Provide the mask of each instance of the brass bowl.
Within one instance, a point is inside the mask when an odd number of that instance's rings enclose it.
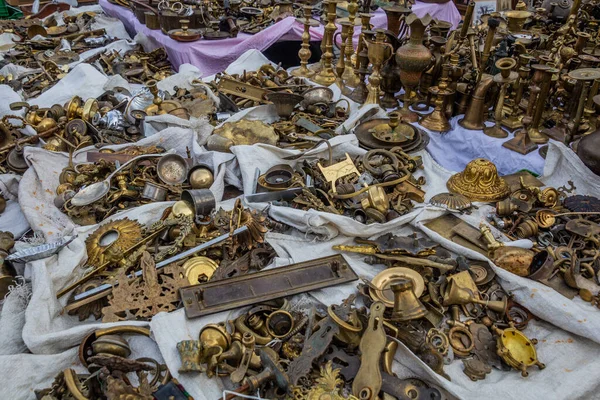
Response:
[[[323,103],[327,104],[333,101],[334,94],[332,90],[326,87],[315,87],[310,89],[309,89],[302,93],[304,99],[301,103],[302,108],[306,108],[311,105],[319,103]]]
[[[157,165],[157,173],[162,182],[169,185],[175,185],[183,183],[186,179],[188,174],[188,166],[186,160],[182,156],[175,154],[169,154],[160,158],[160,159]]]
[[[265,96],[268,101],[270,101],[275,105],[278,116],[285,119],[289,118],[292,114],[297,104],[301,102],[304,98],[303,96],[291,93],[285,92],[272,92],[274,93],[269,93]]]

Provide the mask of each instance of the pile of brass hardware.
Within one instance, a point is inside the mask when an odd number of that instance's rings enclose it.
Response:
[[[534,316],[527,310],[513,301],[496,281],[493,269],[486,263],[470,261],[463,257],[451,258],[450,253],[428,239],[419,239],[416,235],[404,237],[387,234],[374,240],[356,239],[357,245],[343,245],[333,246],[337,250],[369,255],[364,261],[372,265],[383,264],[388,268],[358,287],[366,305],[382,304],[386,308],[383,326],[388,334],[400,340],[436,372],[446,377],[442,367],[457,358],[463,358],[464,372],[473,380],[483,379],[493,368],[506,369],[506,365],[520,371],[524,377],[528,375],[527,368],[536,365],[542,370],[545,366],[537,359],[534,345],[537,341],[528,339],[522,332]]]
[[[80,54],[91,49],[107,45],[117,39],[107,35],[104,29],[92,30],[91,26],[95,21],[95,14],[89,12],[70,17],[63,16],[64,25],[58,26],[54,18],[47,18],[43,24],[38,20],[24,20],[32,22],[25,24],[15,24],[12,29],[3,29],[3,31],[16,34],[22,38],[22,42],[18,42],[8,51],[4,52],[0,66],[12,64],[30,69],[18,76],[9,75],[0,76],[0,83],[8,84],[17,92],[22,90],[25,99],[36,97],[53,86],[70,71],[69,64],[79,61],[100,67],[109,75],[120,75],[132,83],[143,83],[149,79],[160,80],[174,73],[163,49],[158,49],[146,54],[140,47],[122,54],[116,51],[96,54],[82,60]],[[43,37],[43,40],[30,40],[34,38]]]
[[[84,338],[79,347],[79,360],[88,371],[80,374],[71,368],[67,368],[58,374],[49,388],[36,390],[35,394],[37,399],[44,400],[119,398],[154,399],[158,400],[181,399],[190,399],[189,395],[180,383],[172,377],[168,367],[160,361],[150,357],[132,358],[132,349],[124,335],[132,335],[150,337],[150,329],[138,326],[121,326],[110,328],[105,328],[96,330]],[[131,375],[136,376],[135,385],[130,379]]]
[[[412,211],[413,202],[420,203],[424,202],[425,192],[420,188],[426,183],[423,177],[417,178],[413,175],[422,165],[421,157],[411,157],[398,148],[388,150],[370,150],[362,156],[353,158],[348,155],[341,159],[305,160],[294,169],[283,163],[257,174],[256,184],[257,194],[247,199],[249,201],[273,201],[277,204],[307,210],[312,209],[350,217],[362,223],[384,223]]]
[[[437,373],[449,380],[443,369],[445,364],[462,359],[465,374],[475,381],[483,379],[495,368],[503,370],[517,369],[525,377],[530,366],[545,367],[537,358],[534,339],[529,339],[522,331],[533,317],[529,311],[513,302],[496,281],[494,271],[486,264],[471,262],[462,257],[454,259],[446,251],[435,248],[436,244],[425,239],[387,235],[373,241],[362,241],[356,246],[335,246],[336,250],[369,254],[366,261],[372,264],[383,264],[388,267],[371,280],[359,285],[359,294],[352,295],[338,305],[324,306],[271,294],[282,293],[297,283],[292,279],[283,279],[285,268],[269,289],[258,290],[260,286],[249,289],[255,301],[247,312],[230,320],[206,325],[200,330],[197,340],[186,340],[176,344],[182,361],[179,373],[206,373],[208,377],[229,377],[226,387],[233,391],[227,398],[232,400],[236,393],[260,393],[263,397],[296,399],[329,398],[374,399],[385,393],[395,398],[440,399],[442,394],[434,387],[420,380],[397,378],[392,371],[392,362],[400,341]],[[207,302],[209,294],[213,294],[209,285],[198,285],[199,293],[189,293],[189,304],[187,289],[182,289],[187,315],[198,310],[192,303]],[[340,255],[307,262],[314,267],[336,264],[338,272],[344,269],[346,262]],[[236,301],[222,300],[229,305],[207,312],[216,312],[238,307]],[[358,295],[365,307],[355,305]]]
[[[209,377],[229,377],[226,384],[232,392],[225,398],[230,399],[236,398],[236,394],[253,394],[260,392],[261,397],[287,399],[316,399],[320,398],[341,399],[378,398],[379,393],[386,393],[396,398],[441,399],[441,394],[438,389],[419,379],[400,379],[391,371],[392,361],[398,345],[394,340],[387,338],[388,332],[384,315],[385,307],[381,302],[374,303],[369,312],[364,308],[354,307],[354,295],[339,305],[333,305],[328,308],[317,306],[295,309],[293,304],[287,300],[265,302],[254,305],[248,312],[232,320],[206,325],[199,331],[198,340],[186,340],[176,344],[182,361],[179,372],[187,375],[204,373]],[[367,390],[371,396],[364,395]]]
[[[259,120],[242,119],[234,122],[227,122],[214,130],[207,144],[207,149],[225,152],[229,152],[230,147],[236,145],[251,145],[257,143],[276,145],[282,148],[310,148],[314,146],[316,141],[327,140],[337,135],[336,129],[347,119],[349,112],[349,101],[342,99],[337,101],[333,101],[333,93],[329,88],[318,87],[307,90],[301,94],[290,93],[286,91],[272,91],[264,94],[265,102],[272,104],[279,119],[275,122],[267,124]],[[224,89],[229,83],[219,87],[220,93],[229,93],[229,89]]]
[[[270,263],[275,254],[272,248],[263,241],[264,234],[271,229],[281,229],[280,225],[269,220],[261,214],[244,208],[238,200],[232,211],[215,210],[215,198],[208,189],[183,191],[180,200],[166,210],[160,220],[146,226],[130,219],[119,219],[103,224],[86,239],[87,265],[81,273],[75,272],[76,281],[58,292],[58,298],[70,292],[65,310],[71,315],[77,315],[81,321],[92,316],[105,322],[115,322],[127,320],[150,320],[156,313],[173,311],[181,306],[179,289],[202,282],[213,282],[242,276],[251,272],[259,271]]]
[[[522,182],[521,186],[511,193],[509,197],[497,203],[495,213],[489,215],[490,222],[510,238],[529,239],[533,241],[534,245],[531,263],[521,270],[513,272],[545,284],[571,299],[578,295],[584,300],[600,306],[600,261],[598,257],[600,246],[598,239],[600,231],[600,200],[594,196],[572,195],[575,189],[570,183],[569,187],[554,188]]]
[[[227,97],[228,100],[235,105],[235,113],[239,110],[264,104],[271,103],[267,97],[268,94],[281,91],[287,93],[300,94],[311,87],[302,79],[289,75],[285,69],[266,64],[261,67],[256,71],[246,71],[242,74],[235,74],[231,75],[224,73],[217,74],[214,81],[209,83],[215,92]]]
[[[236,36],[240,32],[251,34],[257,33],[286,17],[296,15],[292,2],[286,1],[280,1],[276,2],[271,0],[248,1],[232,0],[224,4],[214,1],[183,1],[161,0],[156,2],[143,0],[119,0],[114,3],[130,8],[140,23],[153,30],[160,30],[164,34],[177,41],[190,42],[201,40],[218,40]]]
[[[80,164],[71,163],[64,168],[59,178],[59,185],[56,189],[55,205],[60,208],[78,225],[90,225],[95,224],[122,210],[157,201],[170,201],[179,198],[182,192],[188,189],[208,189],[214,181],[213,173],[211,167],[201,164],[194,165],[190,159],[172,153],[163,155],[164,149],[155,146],[147,147],[134,146],[116,151],[87,152],[88,162]],[[91,185],[104,185],[99,193],[90,195]],[[122,163],[117,168],[117,162]]]
[[[164,48],[159,48],[148,53],[143,51],[140,45],[140,49],[131,50],[122,54],[116,51],[108,51],[102,54],[97,55],[97,60],[89,60],[92,61],[97,61],[107,75],[119,75],[126,79],[129,83],[138,83],[142,84],[150,80],[160,81],[174,73],[171,63],[168,60],[166,52]]]

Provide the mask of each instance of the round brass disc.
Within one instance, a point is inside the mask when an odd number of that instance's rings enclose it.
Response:
[[[374,277],[371,282],[371,286],[369,290],[371,297],[376,301],[380,301],[384,303],[387,308],[392,308],[394,304],[394,296],[390,286],[396,283],[401,279],[410,279],[413,284],[413,291],[418,298],[422,295],[425,288],[424,279],[418,272],[406,267],[395,267],[386,269]]]
[[[35,36],[39,35],[44,37],[48,36],[48,34],[45,28],[41,25],[35,24],[36,25],[31,25],[27,30],[27,35],[29,39],[33,39]]]
[[[216,262],[211,259],[207,257],[202,256],[198,256],[190,259],[183,264],[184,273],[191,285],[197,284],[200,282],[204,282],[209,280],[212,276],[214,272],[219,266]]]
[[[373,137],[387,144],[399,145],[413,139],[416,133],[416,129],[411,125],[404,123],[399,123],[397,127],[393,130],[388,123],[382,123],[369,130]]]
[[[572,79],[585,81],[589,81],[594,80],[600,78],[600,70],[593,68],[582,68],[571,71],[567,75]]]

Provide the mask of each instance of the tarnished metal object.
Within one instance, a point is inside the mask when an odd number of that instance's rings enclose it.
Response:
[[[188,319],[246,305],[300,293],[315,289],[352,281],[358,278],[344,259],[338,255],[296,264],[285,268],[259,272],[251,275],[193,286],[181,289],[181,296]],[[236,293],[235,298],[221,295],[222,291],[229,293]]]
[[[537,353],[534,346],[538,343],[536,339],[530,339],[511,325],[511,327],[503,330],[495,328],[495,330],[498,335],[497,344],[498,348],[497,352],[508,365],[520,371],[523,377],[530,375],[526,369],[534,365],[543,370],[546,366],[537,359]]]

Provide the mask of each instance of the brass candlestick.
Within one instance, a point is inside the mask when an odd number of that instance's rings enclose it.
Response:
[[[541,80],[539,83],[540,91],[536,102],[535,111],[532,121],[531,126],[528,131],[530,139],[537,144],[544,144],[548,142],[549,138],[539,130],[540,127],[543,113],[546,107],[546,102],[552,81],[552,75],[557,72],[557,70],[545,64],[544,68],[540,69],[538,75]],[[531,66],[535,70],[537,66]],[[536,74],[534,72],[534,79]]]
[[[321,60],[322,64],[322,68],[313,80],[320,85],[328,86],[334,83],[336,79],[336,77],[333,66],[333,37],[337,28],[335,24],[336,12],[336,7],[337,1],[327,1],[327,18],[328,22],[325,27],[324,37],[325,45],[325,51],[322,56]]]
[[[513,139],[503,143],[503,147],[519,153],[525,155],[535,150],[538,146],[534,143],[531,140],[528,133],[529,126],[532,120],[533,111],[535,103],[534,99],[536,98],[540,90],[536,85],[531,88],[530,99],[526,113],[522,120],[523,128],[516,133]]]
[[[361,51],[357,57],[359,63],[356,72],[359,75],[358,82],[355,89],[352,92],[349,97],[352,100],[358,103],[364,103],[367,97],[368,92],[367,87],[365,83],[365,78],[368,72],[369,59],[366,46],[363,45]],[[363,31],[361,34],[363,40],[374,33],[371,31]]]
[[[372,71],[369,77],[368,94],[364,104],[379,104],[381,91],[380,87],[381,77],[380,70],[383,63],[393,55],[393,46],[385,41],[385,31],[382,29],[376,29],[375,40],[373,41],[365,38],[369,60],[372,65]]]
[[[345,46],[348,36],[349,32],[352,27],[351,23],[349,21],[345,21],[340,23],[342,27],[341,34],[341,40],[342,46],[338,49],[340,49],[340,55],[337,62],[336,67],[336,74],[337,76],[336,83],[340,89],[344,90],[343,75],[346,67],[345,56]]]
[[[510,116],[502,120],[502,125],[510,130],[514,130],[522,126],[521,120],[523,116],[520,108],[520,104],[522,100],[525,87],[528,79],[530,75],[531,69],[527,67],[528,63],[534,58],[527,54],[521,54],[519,57],[519,61],[518,78],[516,84],[517,88],[515,98],[510,100]]]
[[[314,75],[314,71],[311,71],[307,66],[312,53],[310,49],[310,27],[313,25],[311,20],[312,12],[312,6],[303,6],[303,11],[305,20],[304,21],[297,19],[298,22],[302,22],[304,25],[304,31],[302,35],[302,41],[301,48],[298,53],[300,60],[300,68],[296,69],[291,72],[292,75],[298,77],[310,77]]]
[[[356,0],[351,0],[348,4],[347,8],[349,14],[348,19],[351,25],[348,31],[348,36],[345,45],[345,67],[342,76],[342,80],[346,86],[355,87],[358,83],[358,77],[356,73],[352,59],[354,52],[353,38],[354,34],[354,28],[356,13],[358,9],[358,5]]]
[[[441,78],[438,86],[429,87],[429,92],[435,97],[434,104],[435,108],[433,112],[424,118],[419,124],[430,130],[438,132],[446,132],[450,130],[451,126],[445,114],[445,106],[447,99],[456,92],[448,87],[448,78],[451,67],[449,64],[444,64]]]
[[[370,19],[375,15],[368,13],[360,13],[359,15],[361,19],[361,34],[360,32],[356,53],[357,51],[356,66],[356,70],[360,67],[359,63],[358,54],[360,54],[365,46],[364,43],[365,31],[370,32],[371,28]]]
[[[503,58],[497,61],[495,65],[501,72],[493,77],[494,81],[500,85],[500,92],[498,96],[498,100],[496,105],[494,118],[496,123],[491,127],[486,127],[482,130],[486,135],[497,138],[506,138],[509,134],[501,128],[501,123],[504,116],[503,109],[506,92],[508,85],[515,81],[519,75],[511,69],[517,64],[514,59],[507,57],[508,58]]]
[[[600,78],[600,72],[596,69],[587,68],[585,69],[579,69],[572,71],[568,74],[569,78],[576,80],[578,84],[582,86],[581,94],[577,106],[574,119],[567,135],[566,142],[569,143],[579,134],[579,129],[582,124],[582,120],[585,107],[587,103],[587,99],[591,88],[592,82]],[[597,92],[597,86],[593,89]]]

